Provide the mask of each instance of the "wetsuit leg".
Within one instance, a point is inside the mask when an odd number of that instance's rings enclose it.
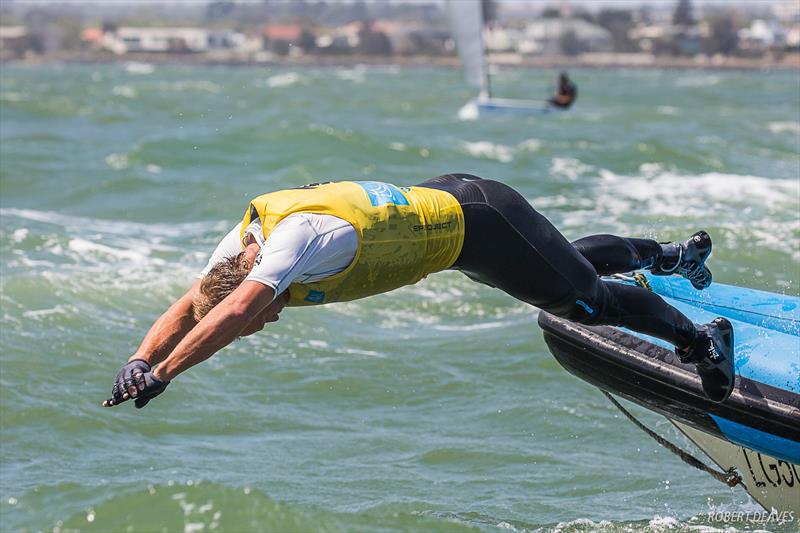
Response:
[[[605,281],[599,278],[595,297],[601,308],[597,316],[588,315],[583,318],[579,317],[575,320],[588,325],[596,325],[600,324],[621,326],[665,340],[680,348],[686,348],[694,343],[697,336],[697,329],[691,320],[675,308],[668,304],[658,295],[641,287]]]
[[[681,347],[688,345],[696,335],[694,326],[688,318],[655,294],[635,287],[599,280],[604,287],[598,289],[609,293],[600,300],[605,300],[606,308],[603,319],[604,323],[616,325],[625,325],[635,330],[645,332],[651,327],[650,323],[655,316],[668,325],[674,325],[674,330],[667,338],[663,335],[654,335],[671,341]],[[649,239],[626,238],[613,235],[603,234],[585,237],[572,243],[576,250],[590,262],[600,276],[629,272],[640,269],[651,268],[660,263],[663,253],[662,246],[656,241]],[[661,331],[668,331],[670,326],[654,325]]]
[[[589,236],[572,242],[573,247],[591,263],[599,275],[603,276],[643,269],[651,268],[660,263],[663,253],[661,245],[655,241],[648,239],[626,238],[606,234]]]
[[[597,238],[589,248],[592,263],[585,257],[544,217],[540,214],[518,193],[502,183],[463,174],[452,174],[434,178],[419,185],[448,191],[460,201],[465,217],[465,239],[462,251],[453,268],[463,272],[473,279],[500,289],[516,298],[561,317],[592,325],[604,324],[622,326],[666,340],[680,347],[688,346],[696,337],[696,329],[691,321],[656,295],[644,289],[601,280],[592,262],[596,261],[602,269],[617,272],[631,269],[636,260],[649,260],[651,255],[644,250],[636,252],[636,245],[650,246],[632,241]],[[621,242],[630,253],[625,258],[612,260],[604,255],[606,251],[619,247]]]

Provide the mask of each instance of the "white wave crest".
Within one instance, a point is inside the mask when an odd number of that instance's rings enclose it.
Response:
[[[458,118],[463,121],[471,121],[476,120],[479,116],[479,112],[476,100],[471,100],[460,108],[458,112]]]
[[[389,144],[389,148],[396,151],[406,151],[408,146],[403,143],[397,142],[393,142]]]
[[[463,325],[451,324],[442,324],[434,325],[433,329],[441,331],[447,331],[451,332],[456,331],[473,331],[502,328],[509,326],[509,323],[501,321],[494,321],[490,322],[483,322]]]
[[[647,177],[632,177],[619,175],[601,168],[600,175],[605,187],[610,187],[617,196],[634,200],[647,204],[650,214],[674,215],[686,210],[686,215],[699,208],[708,209],[723,208],[729,210],[733,204],[743,208],[756,207],[771,209],[796,205],[800,196],[800,180],[772,179],[756,176],[719,173],[706,173],[698,175],[683,175],[672,172],[663,172]]]
[[[598,522],[595,522],[587,518],[579,518],[568,522],[559,522],[552,530],[553,533],[561,533],[565,531],[600,531],[611,530],[615,524],[607,520],[602,520]]]
[[[777,134],[785,133],[789,133],[800,134],[800,122],[784,121],[775,121],[767,123],[767,127],[770,132]]]
[[[119,85],[112,88],[112,93],[113,95],[131,99],[135,98],[138,94],[136,90],[132,87],[124,85]]]
[[[14,231],[11,236],[12,242],[17,243],[21,243],[27,238],[29,234],[29,230],[26,228],[19,228]]]
[[[77,307],[70,305],[59,304],[51,308],[29,310],[23,311],[23,316],[26,318],[38,321],[45,319],[52,316],[68,316],[77,314],[78,312]]]
[[[465,152],[474,157],[493,159],[503,163],[507,163],[513,161],[513,153],[512,149],[506,146],[485,141],[471,142],[465,141],[461,143],[461,147]]]
[[[124,64],[124,68],[127,73],[137,75],[147,75],[152,74],[155,70],[154,65],[148,63],[138,62],[129,62]]]
[[[125,169],[129,167],[129,160],[127,154],[121,154],[113,153],[108,155],[105,159],[106,164],[111,168],[115,170],[121,170]]]
[[[585,164],[578,159],[570,158],[560,158],[556,157],[552,161],[550,172],[554,176],[567,178],[571,180],[575,180],[585,174],[595,169],[595,167]]]
[[[543,144],[541,140],[535,138],[531,138],[521,142],[516,146],[516,150],[524,152],[538,152],[541,148]]]
[[[9,231],[4,238],[12,242],[23,237],[27,238],[25,248],[16,248],[4,266],[8,275],[26,274],[33,270],[46,282],[65,290],[81,292],[93,287],[105,287],[124,291],[135,290],[152,290],[155,298],[162,288],[173,286],[176,280],[187,283],[195,277],[224,231],[216,223],[151,224],[79,217],[48,211],[2,208],[0,214]],[[196,242],[205,242],[200,251]]]
[[[339,79],[352,82],[358,84],[364,83],[365,79],[365,75],[366,69],[364,66],[357,66],[351,69],[340,69],[336,71],[336,75]]]
[[[587,228],[597,228],[598,221],[603,221],[609,231],[617,231],[614,226],[629,227],[632,220],[636,224],[649,223],[659,225],[668,221],[669,230],[677,230],[675,220],[685,219],[691,221],[691,226],[706,225],[725,230],[722,234],[730,237],[730,242],[719,242],[724,248],[734,248],[738,245],[735,236],[755,243],[760,248],[790,255],[794,261],[800,260],[800,222],[796,215],[800,208],[800,180],[786,179],[772,179],[758,176],[711,173],[696,175],[685,175],[670,171],[658,172],[651,166],[652,175],[632,176],[619,175],[604,169],[599,170],[599,183],[595,177],[580,184],[588,188],[585,194],[588,201],[570,205],[557,225],[569,234],[587,235]],[[558,199],[535,199],[534,205],[539,205],[543,202],[558,205]]]
[[[640,165],[639,170],[642,176],[650,178],[657,176],[664,172],[664,168],[663,164],[659,163],[644,163]]]
[[[298,84],[304,83],[307,79],[293,71],[288,73],[274,75],[267,79],[266,84],[268,87],[273,88],[286,87]]]
[[[73,251],[78,253],[83,259],[102,260],[109,258],[120,261],[124,261],[129,264],[134,264],[141,265],[147,262],[151,255],[151,248],[142,246],[136,247],[132,247],[128,244],[129,248],[111,246],[79,238],[71,238],[68,243],[68,248]],[[151,259],[156,264],[163,264],[165,261],[158,259]]]
[[[216,223],[211,226],[207,223],[157,224],[149,224],[130,221],[119,221],[67,215],[53,211],[41,211],[29,209],[13,208],[0,208],[0,217],[14,217],[46,224],[50,224],[76,232],[99,232],[118,236],[141,237],[146,234],[149,240],[157,239],[176,238],[189,235],[194,235],[212,229],[221,233],[229,229],[228,223]]]

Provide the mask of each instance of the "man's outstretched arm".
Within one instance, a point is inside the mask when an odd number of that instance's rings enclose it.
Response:
[[[108,408],[133,398],[137,408],[144,407],[150,400],[164,391],[172,378],[189,368],[205,360],[240,336],[247,335],[263,328],[264,323],[277,320],[277,314],[285,303],[285,299],[273,303],[274,289],[257,282],[245,281],[232,293],[215,307],[180,340],[171,352],[155,370],[144,360],[132,358],[119,373],[110,398],[102,404]],[[176,311],[180,309],[179,300]]]
[[[260,330],[264,323],[270,321],[271,316],[262,316],[274,298],[274,288],[255,281],[245,281],[208,313],[178,344],[165,360],[154,372],[155,377],[162,381],[169,381],[189,368],[207,359],[242,335]],[[254,325],[255,329],[249,332],[254,322],[260,322]]]
[[[193,317],[192,301],[199,290],[202,276],[193,283],[190,289],[169,308],[152,326],[137,350],[128,360],[132,361],[138,359],[145,361],[152,366],[164,360],[184,337],[197,323]],[[226,258],[237,255],[241,251],[240,224],[237,223],[219,243],[213,252],[201,276],[208,272],[212,267]]]
[[[164,360],[185,336],[197,323],[193,317],[192,304],[194,296],[199,290],[201,278],[193,283],[192,287],[155,321],[134,354],[127,361],[132,361],[138,359],[146,362],[152,366]]]
[[[101,404],[107,408],[116,405],[136,396],[138,391],[151,390],[151,398],[163,391],[166,385],[155,382],[151,373],[152,366],[164,360],[181,340],[197,323],[193,317],[192,304],[194,296],[199,289],[201,280],[197,279],[189,290],[167,309],[153,324],[137,350],[119,372],[112,390],[112,396]],[[143,407],[149,400],[141,399],[137,402],[137,407]]]

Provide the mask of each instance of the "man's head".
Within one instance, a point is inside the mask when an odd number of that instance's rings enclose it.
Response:
[[[229,257],[218,263],[204,276],[201,282],[198,293],[194,296],[192,304],[194,318],[198,322],[212,309],[223,300],[239,286],[250,272],[250,268],[244,257],[245,251],[235,256]]]
[[[245,279],[252,269],[261,246],[255,243],[250,243],[241,254],[227,258],[218,263],[205,275],[195,296],[192,303],[194,319],[198,322],[238,287]],[[262,329],[265,323],[278,321],[278,315],[286,304],[288,300],[288,291],[283,292],[248,324],[239,336],[246,336]]]

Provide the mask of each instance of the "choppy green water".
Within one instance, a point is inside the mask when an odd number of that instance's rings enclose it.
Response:
[[[708,511],[758,511],[748,497],[688,468],[619,416],[596,390],[563,371],[545,349],[534,310],[452,272],[434,275],[419,285],[361,302],[284,312],[281,321],[262,334],[239,342],[174,381],[167,393],[144,410],[99,408],[115,374],[155,318],[187,287],[215,244],[257,193],[324,179],[370,178],[408,185],[445,172],[462,171],[505,181],[517,188],[572,238],[603,231],[671,239],[703,227],[716,239],[712,267],[717,281],[794,294],[800,294],[800,78],[797,73],[723,73],[672,71],[575,71],[582,93],[576,110],[558,116],[461,121],[457,111],[470,96],[456,71],[435,69],[353,68],[268,69],[116,66],[3,66],[0,72],[0,230],[2,326],[0,333],[0,530],[161,531],[491,531],[502,530],[591,531],[775,529],[775,524],[709,521]],[[508,71],[497,74],[498,94],[522,97],[545,95],[554,71]],[[637,409],[644,419],[683,444],[689,444],[661,418]]]

